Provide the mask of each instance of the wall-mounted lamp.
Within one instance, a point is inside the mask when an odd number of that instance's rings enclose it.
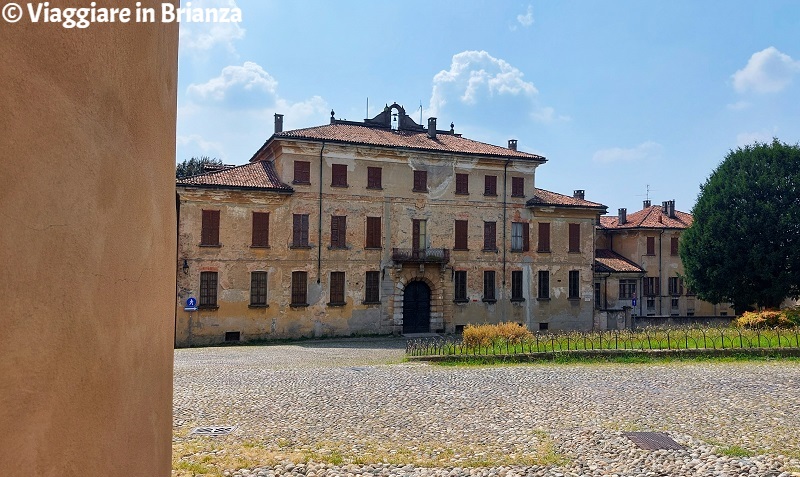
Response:
[[[188,274],[189,270],[189,267],[187,259],[184,259],[183,262],[182,269],[184,273],[184,274]]]

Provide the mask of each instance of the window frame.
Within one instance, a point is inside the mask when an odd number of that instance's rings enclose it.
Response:
[[[483,296],[482,301],[488,303],[496,303],[496,272],[493,270],[484,270],[483,277]]]
[[[347,238],[347,216],[341,216],[331,215],[330,226],[331,237],[330,238],[330,249],[347,249],[347,244],[346,240]]]
[[[311,248],[309,241],[310,232],[309,221],[309,214],[293,214],[292,244],[289,248]]]
[[[575,300],[580,299],[580,270],[569,270],[568,275],[568,299]]]
[[[365,288],[363,304],[380,304],[380,271],[365,271]]]
[[[523,270],[511,270],[511,296],[510,300],[513,302],[521,302],[525,301],[524,295],[523,278]]]
[[[643,277],[643,295],[652,297],[656,296],[660,296],[660,277]]]
[[[511,232],[511,245],[510,252],[526,252],[530,250],[530,228],[528,222],[511,222],[512,229]]]
[[[413,183],[412,192],[428,192],[427,183],[427,170],[413,170]]]
[[[633,299],[637,291],[637,279],[619,279],[619,300],[629,300]]]
[[[294,160],[294,175],[293,179],[292,184],[309,185],[311,184],[310,179],[310,161],[302,161]]]
[[[550,274],[549,270],[539,270],[537,274],[537,300],[550,300]]]
[[[484,196],[491,197],[497,197],[497,175],[485,175],[484,186]]]
[[[331,187],[345,188],[349,187],[348,182],[347,164],[331,164]]]
[[[579,223],[568,223],[568,253],[580,253],[580,236],[581,236]]]
[[[655,256],[655,237],[651,236],[647,236],[646,239],[646,251],[645,255],[650,256]]]
[[[460,220],[456,219],[454,222],[454,245],[453,250],[460,251],[468,251],[468,220]]]
[[[346,280],[344,271],[331,271],[329,275],[329,301],[326,306],[338,307],[346,305],[346,301],[345,288]]]
[[[550,244],[551,246],[550,234],[551,236],[551,226],[550,222],[538,222],[537,247],[537,252],[542,253],[550,253],[551,251]]]
[[[367,189],[376,190],[382,190],[382,168],[374,166],[367,166]]]
[[[256,270],[251,272],[250,295],[250,300],[249,307],[268,307],[268,271]]]
[[[367,216],[365,221],[366,223],[365,249],[371,249],[373,250],[382,248],[381,241],[382,243],[382,231],[381,216],[375,217]]]
[[[456,173],[455,176],[456,176],[455,193],[457,195],[469,195],[469,174],[465,173]]]
[[[198,308],[202,308],[213,309],[218,308],[218,271],[200,271],[200,283],[198,304]]]
[[[470,302],[467,293],[467,270],[455,270],[453,278],[454,282],[454,302],[459,303],[465,303]]]
[[[679,238],[677,237],[671,237],[670,250],[670,255],[673,256],[678,256],[679,254]]]
[[[497,243],[497,225],[496,221],[484,221],[484,240],[483,247],[482,251],[489,252],[498,252]]]
[[[308,273],[305,271],[292,271],[291,296],[291,300],[290,307],[309,307],[307,294],[308,290]],[[300,301],[301,297],[303,301]]]
[[[512,188],[511,197],[525,197],[524,186],[524,177],[513,177],[512,175],[511,180],[512,184]]]
[[[200,246],[211,247],[219,247],[221,246],[219,238],[220,220],[220,209],[203,209],[201,213],[201,231]]]

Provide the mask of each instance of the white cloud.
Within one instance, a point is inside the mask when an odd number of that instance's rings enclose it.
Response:
[[[234,65],[226,66],[219,76],[201,84],[190,84],[187,91],[190,96],[201,99],[210,99],[218,101],[223,101],[232,89],[240,89],[251,92],[259,90],[270,95],[275,95],[278,84],[276,80],[259,65],[253,62],[245,62],[242,66]]]
[[[534,23],[533,12],[532,6],[528,5],[526,13],[517,15],[517,20],[523,27],[528,27]]]
[[[178,148],[183,148],[190,149],[194,151],[199,151],[194,157],[206,156],[219,158],[224,155],[222,145],[216,142],[208,141],[198,134],[193,134],[186,136],[178,135],[176,139]]]
[[[207,51],[218,45],[225,47],[231,53],[236,53],[234,41],[244,38],[245,30],[239,23],[207,22],[180,22],[179,31],[179,43],[182,53],[197,54]],[[238,8],[235,0],[193,0],[190,8],[227,8],[231,9]],[[182,7],[186,7],[185,3]]]
[[[492,56],[485,51],[468,50],[454,55],[449,70],[442,70],[434,76],[432,94],[428,111],[429,116],[438,116],[451,97],[463,104],[472,106],[495,96],[521,97],[530,101],[534,112],[546,109],[538,107],[534,101],[539,92],[532,82],[524,81],[524,73],[504,60]],[[554,116],[553,111],[544,111],[540,117]]]
[[[594,153],[592,161],[601,163],[624,162],[639,162],[647,160],[656,159],[660,157],[663,147],[658,143],[651,141],[647,141],[632,148],[621,148],[617,147],[599,150]]]
[[[743,147],[747,145],[751,145],[756,142],[763,143],[770,143],[777,134],[777,126],[771,131],[765,130],[750,132],[743,132],[736,135],[736,145],[739,147]]]
[[[750,58],[746,66],[732,75],[733,85],[736,91],[740,93],[751,91],[758,93],[774,93],[783,90],[791,81],[794,75],[800,72],[800,61],[795,60],[771,46],[753,54]]]

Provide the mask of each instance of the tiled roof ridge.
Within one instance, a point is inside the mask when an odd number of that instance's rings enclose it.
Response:
[[[258,161],[215,171],[211,171],[181,179],[176,179],[176,185],[193,186],[224,187],[275,190],[289,192],[293,191],[292,187],[282,182],[271,161]]]
[[[537,187],[535,187],[533,196],[526,202],[526,206],[543,205],[558,205],[568,207],[576,207],[591,208],[606,209],[607,207],[603,204],[578,198],[564,194]],[[542,197],[542,192],[545,195],[552,195],[559,202]]]

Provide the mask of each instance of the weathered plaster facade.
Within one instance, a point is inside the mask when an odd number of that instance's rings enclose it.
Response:
[[[418,127],[399,109],[406,130],[392,131],[380,116],[361,124],[332,119],[330,126],[283,132],[279,129],[251,159],[251,164],[266,163],[276,175],[275,187],[255,188],[248,182],[222,178],[239,174],[236,168],[179,182],[179,253],[176,345],[183,346],[222,342],[226,336],[246,340],[292,337],[411,332],[452,332],[469,323],[514,321],[534,329],[588,329],[592,327],[592,270],[595,223],[606,207],[580,199],[535,189],[535,169],[546,161],[542,157],[517,151],[515,141],[507,149],[467,140],[452,132]],[[186,298],[200,295],[200,273],[206,271],[219,273],[217,306],[184,311]],[[200,246],[203,210],[219,210],[219,247]],[[250,247],[252,212],[269,212],[269,248]],[[250,278],[252,271],[268,271],[268,307],[250,306]],[[410,311],[408,286],[427,293],[424,323],[411,326]],[[292,272],[307,273],[307,304],[292,306]],[[293,215],[308,216],[308,245],[302,248],[294,247]],[[331,303],[332,272],[344,272],[344,303]],[[527,224],[529,249],[516,251],[521,242],[512,243],[512,223]],[[538,222],[550,223],[549,252],[536,251]],[[379,275],[379,299],[365,303],[367,272]],[[368,247],[367,217],[380,218],[379,247]],[[345,241],[333,246],[332,217],[346,217]],[[466,249],[455,250],[455,221],[466,221]],[[580,228],[579,251],[568,251],[569,223]],[[578,296],[568,297],[569,271],[577,271],[580,283]],[[550,272],[547,297],[538,298],[539,271]],[[494,246],[484,251],[486,222],[495,224]],[[457,275],[466,272],[465,298],[455,299]],[[512,272],[522,279],[521,296],[512,300]],[[494,272],[494,297],[486,297],[485,272]],[[380,168],[380,185],[370,184],[369,168]],[[303,163],[309,176],[297,181],[295,163]],[[415,191],[416,171],[424,172],[424,187]],[[487,176],[494,177],[495,190],[487,190]],[[457,175],[467,175],[467,183],[457,186]]]

